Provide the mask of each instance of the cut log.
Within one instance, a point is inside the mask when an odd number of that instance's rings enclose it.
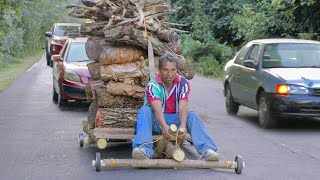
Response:
[[[95,100],[93,101],[92,101],[89,107],[88,112],[88,127],[89,129],[93,129],[95,126],[96,119],[96,115],[98,110],[98,102],[99,101]]]
[[[106,139],[102,138],[101,138],[97,140],[97,145],[100,150],[101,148],[101,150],[106,148],[108,143]]]
[[[144,37],[144,32],[136,29],[132,26],[123,26],[122,28],[120,27],[109,30],[105,32],[105,37],[107,42],[113,43],[120,42],[133,45],[138,46],[146,50],[147,50],[148,46],[148,42],[147,38]],[[188,79],[192,79],[195,73],[195,71],[190,62],[183,57],[183,56],[176,55],[175,53],[171,53],[174,57],[178,64],[178,70],[181,75]],[[160,56],[166,53],[167,52],[172,52],[172,50],[164,43],[155,38],[151,38],[152,43],[155,54],[160,55]]]
[[[87,99],[89,102],[94,100],[93,97],[93,93],[91,88],[90,81],[88,81],[90,82],[86,84],[85,89]]]
[[[125,79],[130,78],[140,78],[144,76],[148,76],[149,74],[149,72],[145,64],[145,61],[139,61],[135,62],[122,64],[102,65],[101,65],[100,69],[101,73],[101,79],[105,81],[109,81],[112,80],[124,82]]]
[[[164,152],[166,148],[166,147],[169,142],[165,139],[162,137],[161,139],[154,144],[154,153],[153,158],[160,159],[164,157],[163,151]],[[172,135],[174,135],[177,130],[177,128],[175,124],[173,124],[169,126],[169,133]]]
[[[100,117],[98,118],[101,118],[100,123],[102,119],[103,124],[99,127],[114,128],[131,128],[135,127],[136,119],[139,108],[99,108],[98,111]]]
[[[100,66],[99,62],[94,62],[87,64],[89,72],[91,76],[91,80],[96,81],[101,80],[101,77]]]
[[[171,143],[169,143],[166,145],[165,154],[177,161],[180,162],[184,160],[185,158],[185,154],[182,150],[178,148],[170,142]]]
[[[100,89],[98,92],[98,103],[99,107],[103,108],[104,107],[109,108],[113,107],[118,108],[129,108],[127,107],[135,108],[139,108],[143,105],[143,101],[132,97],[124,96],[118,96],[107,93],[107,87],[105,84],[103,87],[102,85]]]
[[[96,36],[97,37],[104,36],[104,32],[103,28],[106,26],[108,22],[104,21],[100,22],[96,22],[86,23],[81,24],[80,33],[84,35]]]
[[[98,98],[97,94],[100,89],[100,88],[103,84],[103,81],[89,81],[85,87],[85,89],[88,101],[96,100]]]
[[[126,63],[139,61],[144,60],[145,60],[147,56],[146,56],[145,52],[138,48],[130,46],[103,46],[101,52],[96,60],[97,61],[99,61],[101,65],[116,64]]]
[[[108,93],[112,95],[125,96],[133,97],[137,99],[143,100],[144,96],[145,88],[141,86],[137,85],[130,85],[120,82],[109,81],[106,88],[107,93]]]
[[[98,58],[103,49],[102,46],[105,45],[109,45],[105,42],[104,37],[89,37],[85,45],[86,53],[89,59],[93,61],[96,61]]]
[[[89,128],[89,125],[87,121],[83,121],[83,130],[87,135],[88,133],[89,138],[93,140],[95,142],[97,142],[97,138],[95,136],[93,132],[93,129]]]

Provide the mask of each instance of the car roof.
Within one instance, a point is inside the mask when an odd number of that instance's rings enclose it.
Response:
[[[89,37],[78,37],[74,38],[70,38],[70,42],[86,42],[88,38]]]
[[[320,44],[320,42],[318,41],[311,40],[297,39],[290,39],[282,38],[279,38],[275,39],[259,39],[251,41],[249,42],[252,43],[268,44],[279,43],[301,43],[316,44]]]
[[[81,24],[77,23],[54,23],[54,26],[81,26]]]

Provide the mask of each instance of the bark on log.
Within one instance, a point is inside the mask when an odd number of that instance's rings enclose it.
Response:
[[[99,57],[99,56],[103,49],[102,46],[108,44],[105,41],[104,37],[100,37],[94,36],[96,37],[89,37],[85,45],[86,53],[89,59],[93,61],[96,61]]]
[[[106,31],[105,34],[106,41],[113,43],[120,42],[133,45],[138,46],[146,50],[147,50],[148,46],[148,42],[147,38],[144,37],[143,31],[138,30],[131,26],[123,26]],[[190,62],[182,57],[173,53],[172,54],[178,63],[178,67],[179,73],[188,79],[192,79],[195,73],[195,71]],[[155,54],[160,55],[160,56],[167,52],[172,52],[170,48],[165,44],[155,38],[151,38]]]
[[[112,94],[110,95],[126,96],[133,97],[139,100],[143,100],[144,96],[145,88],[141,86],[137,85],[130,85],[120,82],[109,81],[106,88],[107,93]]]
[[[99,108],[98,110],[100,113],[101,119],[98,121],[103,122],[102,127],[113,128],[131,128],[135,127],[136,119],[138,111],[138,108]]]
[[[93,101],[94,100],[93,97],[93,93],[91,87],[90,82],[86,84],[85,88],[86,96],[88,101]]]
[[[88,135],[90,138],[91,139],[95,142],[97,142],[97,138],[95,136],[93,132],[94,129],[90,128],[88,122],[84,121],[86,122],[83,122],[83,131],[88,134]]]
[[[142,50],[135,47],[129,46],[103,46],[101,52],[96,60],[97,61],[99,61],[101,65],[116,64],[126,63],[140,61],[146,59],[147,56],[146,55]]]
[[[100,22],[85,23],[81,24],[80,33],[84,35],[96,36],[100,37],[98,36],[104,36],[104,32],[103,28],[107,25],[108,22],[104,21]]]
[[[149,74],[148,70],[146,66],[145,61],[138,61],[136,62],[121,64],[101,65],[101,79],[105,81],[109,81],[112,80],[124,82],[125,79],[130,78],[140,78],[144,76],[148,76]]]
[[[91,103],[88,110],[88,128],[91,129],[95,127],[96,117],[96,116],[98,109],[98,102],[99,101],[95,100],[92,102]]]
[[[96,81],[101,80],[101,77],[100,66],[99,62],[94,62],[87,64],[89,72],[91,76],[91,80]]]
[[[132,97],[122,96],[110,95],[112,94],[107,93],[107,88],[105,84],[103,87],[102,85],[100,89],[98,92],[98,103],[99,107],[104,108],[102,107],[111,108],[111,107],[118,108],[129,108],[127,107],[135,108],[139,108],[143,105],[143,101],[141,100],[136,99]]]
[[[160,140],[155,143],[154,148],[154,153],[153,158],[155,158],[160,159],[164,157],[164,156],[163,152],[165,151],[167,144],[171,141],[168,141],[162,137]],[[169,133],[172,135],[174,135],[177,130],[177,128],[175,124],[171,124],[169,127]]]
[[[163,138],[161,139],[157,142],[154,145],[154,154],[152,158],[158,159],[162,159],[164,158],[164,154],[163,153],[166,147],[166,145],[169,143],[164,139]]]
[[[89,81],[85,87],[85,91],[86,91],[87,98],[89,101],[96,100],[98,98],[97,94],[100,89],[100,88],[103,84],[103,82],[101,81]]]

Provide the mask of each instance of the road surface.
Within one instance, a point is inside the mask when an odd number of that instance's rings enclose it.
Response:
[[[0,134],[1,138],[0,159],[0,179],[7,180],[56,180],[121,179],[154,179],[234,179],[238,180],[275,179],[319,179],[320,159],[320,121],[303,120],[286,120],[281,127],[271,130],[259,129],[257,122],[257,112],[241,106],[238,116],[230,116],[225,112],[221,81],[196,76],[191,82],[190,110],[197,111],[203,119],[209,133],[214,139],[219,148],[218,152],[222,154],[225,159],[233,160],[236,155],[242,155],[246,163],[246,167],[241,175],[234,174],[234,170],[216,169],[189,169],[185,170],[171,169],[135,169],[129,168],[108,170],[97,173],[91,165],[91,161],[95,158],[95,153],[99,150],[94,146],[86,146],[80,148],[77,139],[82,127],[81,122],[86,119],[88,111],[88,105],[71,103],[65,108],[61,108],[52,101],[52,69],[46,65],[44,57],[22,76],[14,81],[7,89],[0,94]],[[131,158],[131,144],[122,144],[102,151],[102,158]]]

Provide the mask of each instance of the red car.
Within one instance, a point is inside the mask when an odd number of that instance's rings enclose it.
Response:
[[[65,106],[69,100],[82,101],[87,101],[85,90],[85,85],[89,82],[90,78],[90,74],[88,69],[87,64],[91,62],[87,56],[85,49],[85,45],[87,38],[80,37],[78,38],[69,38],[58,55],[52,55],[53,65],[53,101],[57,102],[61,106]]]
[[[46,39],[46,53],[47,65],[52,67],[52,63],[51,56],[59,53],[63,46],[63,45],[70,35],[75,35],[80,33],[80,24],[74,23],[55,23],[53,26],[51,31],[45,33]]]

